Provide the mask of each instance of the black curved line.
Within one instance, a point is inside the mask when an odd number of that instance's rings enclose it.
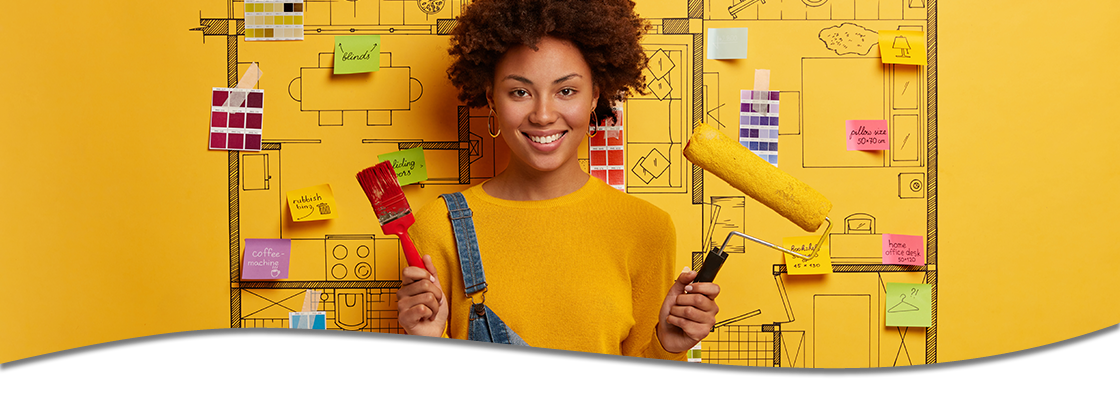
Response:
[[[446,348],[455,348],[468,351],[529,356],[543,359],[562,360],[599,364],[631,366],[635,368],[658,369],[666,368],[677,369],[731,368],[732,365],[723,365],[647,359],[632,356],[590,353],[534,347],[466,341],[462,339],[351,331],[322,331],[316,329],[264,328],[226,328],[222,329],[207,329],[136,337],[73,348],[67,350],[27,357],[23,359],[0,364],[0,370],[22,370],[95,355],[175,343],[210,341],[215,339],[264,338],[309,338],[324,341],[337,341],[383,343]],[[898,369],[924,369],[949,370],[978,369],[1036,359],[1041,356],[1055,354],[1092,344],[1120,334],[1120,323],[1085,334],[1065,339],[1061,341],[1014,352],[981,357],[974,359],[931,364],[904,366]]]
[[[339,331],[322,331],[316,329],[264,328],[226,328],[222,329],[207,329],[136,337],[79,347],[0,364],[0,369],[29,369],[88,356],[130,350],[136,348],[187,342],[210,341],[214,339],[261,338],[313,338],[322,341],[338,341],[384,343],[445,348],[455,348],[459,350],[538,357],[542,359],[563,360],[599,364],[632,366],[645,369],[668,368],[676,369],[725,367],[728,365],[719,365],[648,359],[630,356],[577,352],[547,348],[465,341],[461,339],[417,336],[371,332]]]

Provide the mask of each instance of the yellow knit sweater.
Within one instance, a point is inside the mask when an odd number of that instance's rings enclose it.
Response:
[[[669,215],[650,203],[621,192],[592,177],[576,192],[554,199],[539,201],[510,201],[489,196],[479,184],[463,192],[472,212],[487,284],[486,304],[530,346],[555,349],[667,359],[684,360],[687,352],[672,354],[662,348],[655,331],[661,304],[681,269],[675,265],[675,230]],[[410,233],[421,253],[431,255],[450,305],[447,335],[459,339],[467,339],[470,298],[466,297],[452,230],[445,202],[438,198],[418,211]]]

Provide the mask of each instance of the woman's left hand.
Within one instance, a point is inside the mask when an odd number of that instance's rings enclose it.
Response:
[[[657,329],[657,335],[663,348],[671,353],[679,353],[689,349],[708,335],[715,323],[715,316],[718,312],[718,307],[715,300],[721,290],[717,284],[709,283],[692,282],[698,273],[694,271],[686,271],[679,275],[676,281],[667,294],[660,311]]]

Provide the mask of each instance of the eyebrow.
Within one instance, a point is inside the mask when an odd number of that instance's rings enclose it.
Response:
[[[503,79],[510,79],[518,81],[524,83],[528,85],[532,85],[533,83],[531,80],[522,76],[512,74],[507,76]],[[572,73],[557,79],[552,82],[554,84],[559,84],[577,77],[583,77],[578,73]]]

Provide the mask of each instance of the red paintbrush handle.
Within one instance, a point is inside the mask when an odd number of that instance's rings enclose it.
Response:
[[[408,265],[417,267],[426,268],[415,246],[407,232],[402,232],[398,234],[401,242],[401,246],[405,254],[405,257]],[[435,273],[429,270],[429,273]]]
[[[390,234],[398,236],[408,265],[427,269],[426,268],[412,240],[408,235],[407,230],[414,222],[414,215],[408,214],[382,225],[382,229],[385,234]],[[433,270],[428,272],[434,274]]]

